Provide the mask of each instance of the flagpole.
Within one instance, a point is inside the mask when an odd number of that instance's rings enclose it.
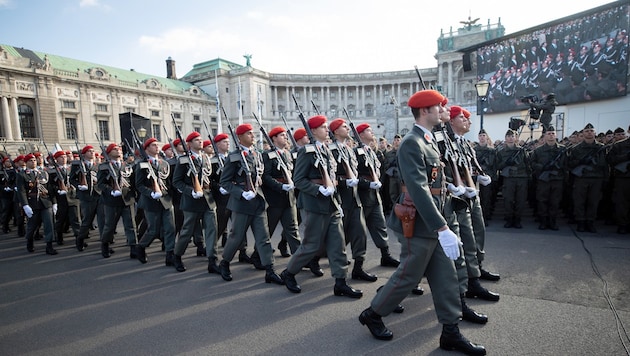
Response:
[[[242,125],[243,123],[242,106],[241,87],[241,83],[240,78],[239,76],[238,83],[238,103],[237,107],[238,109],[239,125]]]
[[[222,127],[222,123],[220,109],[221,106],[219,94],[219,87],[218,80],[217,71],[215,68],[214,72],[215,76],[216,96],[216,104],[217,124],[217,134],[222,133],[223,131]]]

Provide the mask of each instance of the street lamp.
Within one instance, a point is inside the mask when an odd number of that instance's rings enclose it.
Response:
[[[140,129],[138,129],[138,135],[141,140],[144,140],[145,136],[146,138],[147,131],[144,127],[140,127]]]
[[[477,90],[477,95],[480,101],[480,124],[482,130],[483,128],[484,105],[484,103],[487,99],[489,86],[490,84],[487,80],[483,79],[481,80],[475,84],[476,92]]]

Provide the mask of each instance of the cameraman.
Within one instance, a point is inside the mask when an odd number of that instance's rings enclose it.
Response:
[[[536,109],[539,113],[539,117],[545,132],[549,129],[552,118],[550,115],[554,113],[556,105],[558,104],[555,98],[555,93],[549,93],[545,99],[541,102],[536,102],[530,101],[530,105],[531,109]]]

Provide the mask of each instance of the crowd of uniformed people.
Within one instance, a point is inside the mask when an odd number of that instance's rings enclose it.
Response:
[[[471,354],[485,354],[485,348],[466,339],[458,330],[459,320],[485,325],[489,317],[466,306],[466,297],[498,301],[500,296],[484,287],[480,281],[498,281],[500,276],[483,268],[486,227],[493,214],[498,193],[503,197],[506,228],[521,228],[524,206],[532,204],[541,229],[559,230],[558,217],[562,210],[577,223],[577,231],[596,232],[594,222],[604,209],[617,220],[619,234],[628,233],[630,141],[622,128],[598,138],[590,124],[560,144],[551,126],[538,141],[519,143],[519,133],[509,129],[503,142],[494,143],[482,129],[477,143],[464,138],[471,128],[470,113],[433,90],[421,90],[408,99],[415,121],[412,131],[388,144],[384,138],[377,139],[370,125],[319,115],[303,120],[305,126],[293,132],[279,125],[268,131],[263,147],[257,149],[255,129],[249,122],[206,139],[198,131],[162,145],[153,137],[140,142],[133,150],[112,142],[97,149],[87,144],[78,151],[35,152],[13,157],[4,151],[0,180],[2,212],[0,223],[5,234],[15,226],[29,253],[35,252],[37,239],[45,241],[45,254],[56,255],[55,245],[68,243],[64,236],[72,235],[78,252],[96,245],[105,259],[123,244],[133,259],[148,263],[147,248],[155,241],[161,244],[166,265],[184,273],[186,249],[192,240],[196,255],[208,258],[208,272],[230,282],[233,278],[230,267],[238,252],[238,261],[265,271],[264,282],[282,285],[295,294],[302,290],[295,276],[305,268],[317,277],[325,275],[318,261],[327,257],[334,282],[333,295],[361,298],[364,294],[347,283],[349,265],[351,279],[373,282],[379,278],[365,269],[368,235],[381,253],[380,265],[397,269],[358,318],[377,339],[390,340],[393,336],[380,317],[405,310],[401,302],[409,293],[422,294],[420,279],[426,277],[431,289],[439,322],[443,325],[440,348]],[[284,271],[275,271],[274,246],[282,257],[290,257]],[[389,253],[390,235],[401,245],[400,261]],[[282,240],[272,246],[271,237],[280,223]],[[247,230],[252,232],[255,246],[247,246]],[[123,231],[117,231],[121,217]],[[124,242],[113,240],[122,234]]]

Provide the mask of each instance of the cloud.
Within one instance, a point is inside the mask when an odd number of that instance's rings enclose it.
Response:
[[[89,7],[95,8],[99,8],[108,11],[112,8],[108,5],[102,4],[101,5],[100,0],[80,0],[79,5],[80,8],[91,8]]]
[[[0,7],[9,7],[11,4],[11,0],[0,0]]]

